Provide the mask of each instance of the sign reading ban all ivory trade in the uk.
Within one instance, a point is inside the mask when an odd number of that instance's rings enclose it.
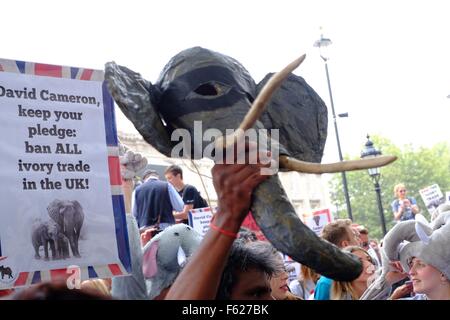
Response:
[[[0,59],[0,169],[2,178],[0,182],[0,289],[29,285],[58,277],[73,278],[78,281],[99,277],[111,277],[128,273],[131,267],[118,155],[118,145],[113,102],[103,81],[103,71]]]

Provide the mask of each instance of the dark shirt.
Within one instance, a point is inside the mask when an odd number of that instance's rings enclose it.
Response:
[[[193,205],[193,209],[209,207],[206,201],[202,198],[199,192],[194,186],[187,184],[186,184],[182,190],[178,191],[179,193],[182,198],[185,205]],[[184,219],[181,223],[188,224],[188,219]]]

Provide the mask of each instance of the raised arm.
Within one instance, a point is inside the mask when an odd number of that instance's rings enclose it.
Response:
[[[230,249],[242,223],[250,207],[252,193],[255,187],[269,177],[260,174],[260,170],[263,165],[259,164],[217,164],[212,168],[213,183],[218,196],[218,211],[215,215],[210,228],[199,247],[172,286],[166,298],[182,300],[187,299],[215,299],[223,271],[226,264]],[[256,146],[250,145],[246,152],[256,152]]]

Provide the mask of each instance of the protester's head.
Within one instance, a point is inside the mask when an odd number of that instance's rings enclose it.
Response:
[[[450,292],[450,281],[448,277],[442,272],[438,269],[422,260],[416,257],[413,257],[409,266],[410,268],[409,274],[411,279],[413,282],[413,286],[414,292],[419,293],[426,294],[429,296],[433,296],[433,292],[435,292],[437,288],[446,288],[447,292]]]
[[[301,265],[300,270],[299,276],[299,280],[303,281],[307,281],[309,280],[315,283],[319,280],[320,276],[320,274],[316,273],[314,270],[310,268],[305,265]]]
[[[267,250],[273,251],[272,252],[273,257],[277,263],[277,270],[275,274],[271,277],[270,281],[272,296],[275,300],[284,300],[288,298],[289,288],[288,283],[289,275],[285,266],[284,261],[281,255],[270,243],[266,242],[261,242],[261,241],[256,244],[263,246],[267,246]]]
[[[112,298],[108,295],[103,294],[95,289],[90,288],[74,289],[69,289],[65,281],[59,281],[55,282],[46,282],[35,285],[18,292],[12,296],[12,300],[109,300]]]
[[[405,185],[403,183],[399,183],[394,186],[394,196],[401,199],[406,197],[406,193],[407,191]]]
[[[158,178],[159,180],[159,176],[158,174],[155,170],[147,168],[143,173],[142,178],[145,181],[151,178]]]
[[[366,250],[367,250],[370,248],[369,237],[369,233],[368,229],[363,226],[359,226],[358,228],[360,241],[361,243],[361,247]]]
[[[377,250],[379,250],[379,247],[382,245],[379,245],[377,239],[370,239],[369,242],[369,246],[374,249]]]
[[[356,289],[357,287],[361,288],[362,287],[366,289],[369,285],[369,283],[374,274],[376,268],[374,262],[366,250],[365,250],[359,246],[348,246],[343,249],[343,251],[348,252],[356,256],[361,262],[363,266],[363,269],[359,277],[354,280],[350,282],[338,281],[333,281],[333,282],[330,294],[332,300],[343,300],[349,298],[353,300],[359,299],[360,295]]]
[[[257,241],[258,239],[255,233],[249,229],[242,227],[241,227],[238,234],[238,239],[243,240],[241,241],[248,242]]]
[[[352,245],[359,245],[359,238],[356,233],[356,232],[352,227],[352,221],[349,219],[337,219],[337,220],[325,226],[322,231],[322,238],[332,243],[341,248]]]
[[[447,290],[450,296],[450,211],[440,214],[432,223],[428,223],[426,219],[421,215],[416,215],[416,220],[403,221],[397,224],[386,234],[383,247],[382,248],[387,258],[391,261],[400,261],[404,270],[409,273],[413,281],[413,285],[415,293],[425,293],[431,300],[438,293]]]
[[[222,275],[217,296],[218,300],[272,300],[271,293],[270,279],[279,271],[280,267],[279,261],[274,256],[273,251],[259,241],[246,243],[240,240],[236,240],[233,244],[228,260]]]
[[[165,171],[165,177],[167,181],[176,187],[182,187],[183,185],[183,173],[181,168],[177,165],[170,165]]]
[[[87,289],[98,292],[100,294],[107,295],[105,296],[111,295],[110,288],[108,282],[102,279],[92,279],[90,280],[86,280],[81,283],[81,289]]]

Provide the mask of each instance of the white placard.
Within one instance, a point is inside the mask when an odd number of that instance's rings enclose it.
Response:
[[[72,265],[82,268],[109,265],[119,261],[116,233],[117,222],[125,220],[116,219],[113,209],[112,184],[110,174],[112,166],[109,158],[105,126],[104,92],[102,81],[90,81],[60,77],[8,72],[0,72],[0,131],[1,169],[0,194],[2,209],[0,213],[0,254],[3,258],[0,264],[8,266],[16,278],[29,272],[60,270]],[[0,287],[11,287],[12,280],[4,282],[0,281]],[[71,232],[73,228],[80,231],[78,242]],[[6,67],[12,60],[0,60]],[[51,217],[51,208],[55,208],[55,216]],[[29,63],[36,71],[40,66]],[[59,67],[62,71],[76,68]],[[42,274],[39,279],[43,280],[47,277]],[[127,227],[121,224],[121,230]],[[27,279],[26,284],[33,280]]]
[[[445,200],[444,196],[439,187],[437,183],[427,187],[420,190],[419,191],[420,194],[426,206],[429,213],[433,216],[436,209],[440,204],[445,202]]]
[[[212,212],[210,208],[206,207],[207,208],[202,208],[194,209],[190,210],[189,215],[188,213],[189,224],[192,228],[202,236],[206,234],[209,229],[210,222],[213,216],[217,211],[217,208],[214,208],[214,212]]]
[[[330,209],[326,208],[328,209],[322,209],[314,211],[309,214],[304,214],[303,217],[303,222],[312,230],[320,237],[323,227],[333,221]]]

